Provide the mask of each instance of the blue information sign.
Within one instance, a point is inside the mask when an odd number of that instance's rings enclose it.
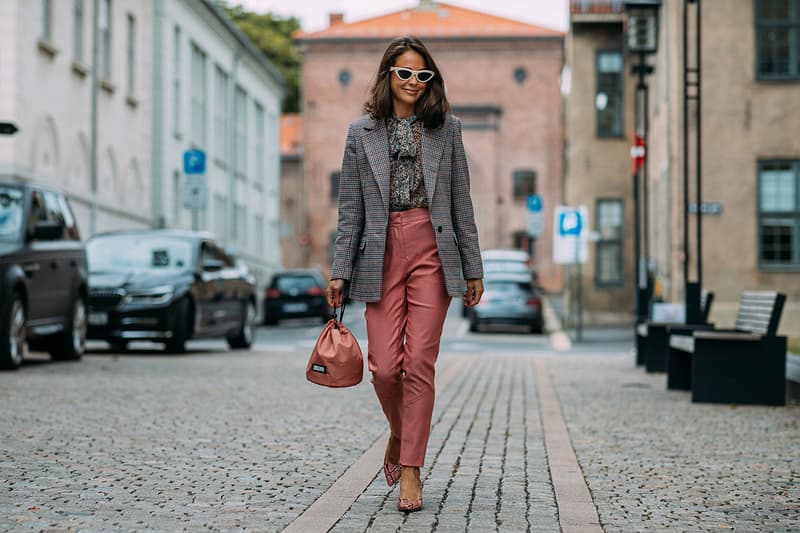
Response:
[[[558,226],[560,235],[565,236],[577,236],[581,234],[582,230],[583,222],[581,214],[579,210],[568,210],[559,213],[559,222]]]
[[[200,150],[189,150],[183,153],[183,157],[184,173],[188,175],[203,174],[206,172],[206,153]]]
[[[540,195],[532,194],[527,196],[527,201],[528,211],[533,212],[542,212],[542,198]]]

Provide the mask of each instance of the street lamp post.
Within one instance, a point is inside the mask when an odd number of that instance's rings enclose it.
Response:
[[[683,244],[684,260],[684,292],[687,324],[699,324],[703,322],[703,314],[701,310],[702,268],[702,217],[701,162],[701,0],[684,0],[683,11],[683,66],[684,70],[683,103],[683,175],[684,200],[683,220],[684,240]],[[696,254],[697,282],[689,282],[690,251],[689,246],[689,175],[690,169],[689,154],[689,104],[691,100],[695,100],[695,120],[696,208]],[[689,55],[689,4],[696,6],[693,20],[695,27],[694,66],[690,66]]]
[[[649,305],[650,281],[648,273],[649,265],[649,253],[648,200],[649,196],[647,154],[649,121],[648,116],[649,96],[646,76],[652,73],[654,68],[646,63],[647,56],[657,52],[658,42],[658,15],[662,0],[626,0],[624,5],[627,16],[627,47],[629,53],[638,57],[638,63],[632,66],[632,73],[638,76],[634,106],[634,119],[636,131],[636,147],[644,151],[642,164],[636,167],[633,174],[635,273],[636,322],[640,323],[647,318]]]

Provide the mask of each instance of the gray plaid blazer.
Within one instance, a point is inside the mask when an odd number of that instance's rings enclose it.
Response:
[[[338,225],[331,279],[350,280],[350,298],[358,301],[375,302],[381,300],[383,263],[388,217],[391,160],[385,123],[366,115],[350,124],[347,137],[340,178]],[[463,294],[463,279],[476,279],[484,277],[476,227],[470,194],[469,171],[462,141],[461,120],[449,114],[442,127],[432,130],[424,129],[422,141],[422,164],[427,198],[448,294],[457,298]]]

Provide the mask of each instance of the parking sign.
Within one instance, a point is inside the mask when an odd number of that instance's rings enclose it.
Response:
[[[557,206],[554,212],[554,243],[553,254],[554,262],[558,264],[586,263],[588,259],[588,209],[584,206],[573,207],[567,206]]]

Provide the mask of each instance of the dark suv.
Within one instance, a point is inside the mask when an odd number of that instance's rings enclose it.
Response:
[[[327,285],[320,271],[316,269],[291,269],[275,273],[265,291],[264,298],[264,325],[276,324],[280,320],[286,318],[311,317],[318,317],[324,324],[330,317],[331,311],[327,304],[325,293]]]
[[[87,326],[86,314],[87,276],[86,256],[69,203],[63,193],[55,189],[39,185],[0,182],[0,369],[16,369],[24,359],[26,346],[35,351],[48,351],[55,360],[79,360],[84,352]]]

